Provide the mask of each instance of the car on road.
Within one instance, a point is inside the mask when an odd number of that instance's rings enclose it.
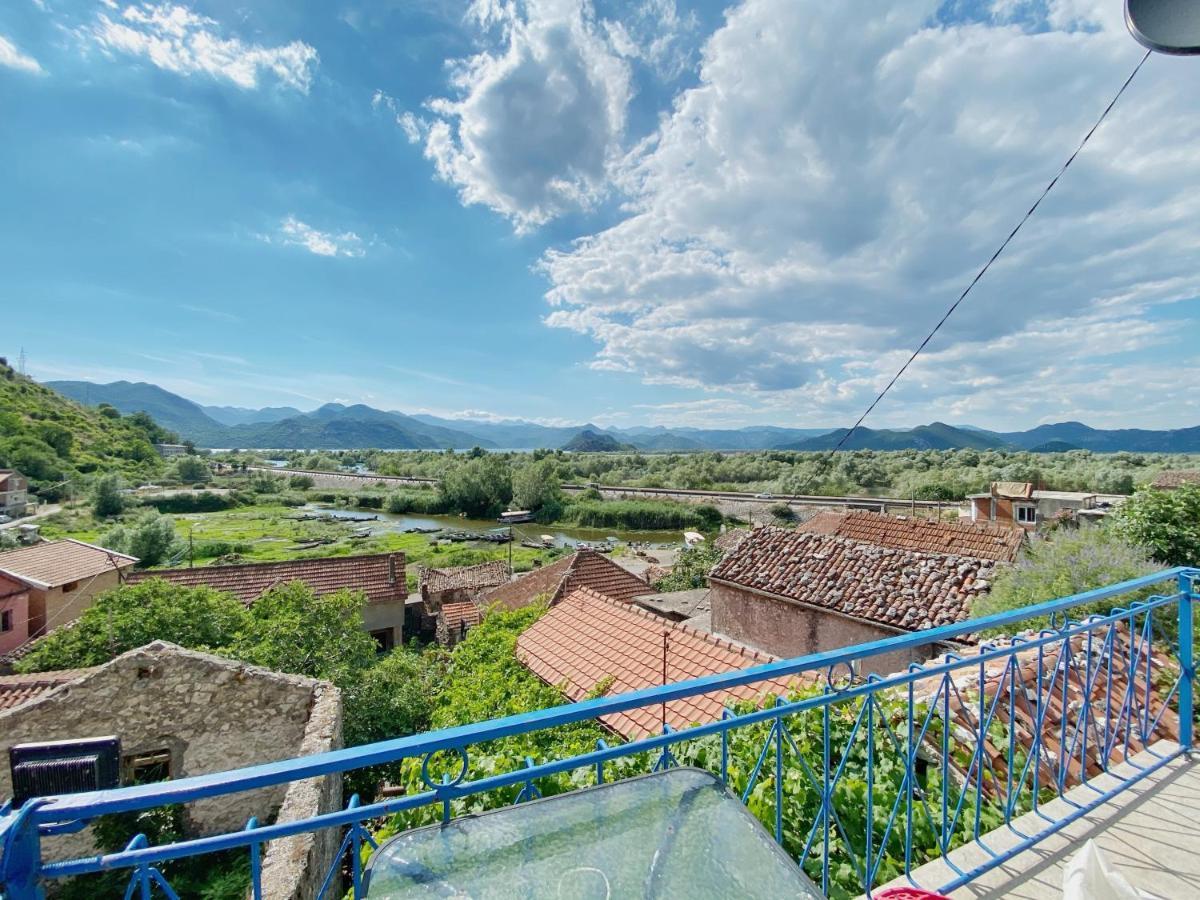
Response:
[[[755,495],[755,499],[762,500],[770,500],[774,499],[773,495],[769,493],[760,493]]]

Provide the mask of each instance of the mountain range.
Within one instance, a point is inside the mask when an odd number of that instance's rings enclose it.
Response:
[[[49,381],[45,385],[85,405],[109,404],[125,414],[144,410],[160,424],[203,447],[278,449],[462,449],[478,446],[487,449],[635,449],[647,451],[758,450],[832,450],[845,435],[847,429],[799,428],[756,426],[734,429],[649,426],[603,428],[591,423],[566,426],[548,426],[520,420],[485,421],[386,411],[360,404],[329,403],[307,413],[292,407],[247,408],[226,406],[203,406],[151,383],[120,381],[102,385],[81,381]],[[845,449],[1020,449],[1048,453],[1084,448],[1096,452],[1200,452],[1200,427],[1166,430],[1123,429],[1101,430],[1076,422],[1041,425],[1027,431],[1003,432],[937,422],[908,429],[857,429]]]

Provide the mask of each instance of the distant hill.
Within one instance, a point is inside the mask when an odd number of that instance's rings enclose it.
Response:
[[[992,433],[958,428],[938,422],[906,430],[873,429],[861,427],[854,432],[844,449],[900,450],[905,449],[1000,449],[1010,445],[999,436]],[[830,450],[837,446],[849,429],[840,429],[824,435],[782,445],[778,449],[809,451]]]
[[[107,384],[95,384],[84,381],[50,381],[44,385],[80,403],[91,406],[107,403],[123,414],[145,412],[161,425],[199,444],[207,444],[219,434],[224,426],[218,421],[207,415],[199,405],[156,385],[143,382],[118,381]]]
[[[604,434],[591,430],[585,429],[575,436],[562,447],[563,450],[571,452],[615,452],[637,450],[633,445],[620,443],[611,434]]]
[[[734,429],[650,426],[606,429],[592,423],[555,426],[519,420],[455,419],[382,410],[367,406],[330,403],[307,413],[288,407],[256,409],[227,406],[202,406],[153,384],[120,381],[102,385],[78,381],[47,382],[47,386],[91,407],[106,402],[124,414],[144,410],[158,423],[203,447],[224,447],[298,449],[466,449],[476,446],[492,449],[580,448],[579,440],[609,453],[612,448],[658,452],[786,450],[822,451],[834,448],[847,431],[756,426]],[[1158,431],[1139,429],[1100,430],[1075,421],[1038,426],[1025,432],[994,432],[971,425],[956,426],[935,422],[909,429],[857,429],[848,444],[848,449],[898,450],[909,449],[1022,449],[1049,453],[1081,448],[1101,453],[1126,451],[1174,453],[1200,452],[1200,427]]]
[[[142,479],[161,471],[163,464],[152,442],[177,440],[175,435],[144,416],[137,417],[121,416],[115,409],[105,412],[85,406],[48,387],[19,374],[5,364],[0,363],[0,467],[15,468],[30,478],[32,488],[44,500],[56,499],[66,481],[79,481],[78,476],[101,471],[120,470],[132,480]]]
[[[305,415],[301,410],[291,407],[268,407],[260,409],[255,409],[227,406],[200,406],[201,410],[207,415],[221,424],[228,426],[244,424],[256,424],[276,422],[288,418]]]

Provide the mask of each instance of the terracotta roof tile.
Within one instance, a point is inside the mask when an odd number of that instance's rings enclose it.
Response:
[[[592,693],[599,682],[612,678],[607,694],[619,694],[662,684],[663,634],[667,634],[667,681],[671,683],[765,664],[775,658],[654,615],[632,605],[607,598],[586,587],[574,590],[518,638],[517,657],[532,671],[550,685],[561,686],[569,699],[577,702]],[[785,695],[796,679],[775,679],[667,703],[666,723],[678,729],[719,719],[726,701],[759,700],[766,694]],[[603,724],[627,738],[661,731],[662,704],[600,717]]]
[[[539,596],[547,595],[552,605],[577,588],[586,587],[614,600],[627,602],[650,591],[648,583],[597,551],[588,549],[578,551],[543,568],[486,592],[478,600],[484,607],[498,603],[510,609],[526,606]]]
[[[470,600],[445,603],[441,604],[441,613],[448,628],[455,629],[463,626],[472,627],[479,624],[483,617],[482,611]]]
[[[70,669],[37,673],[0,676],[0,710],[10,709],[36,698],[62,685],[95,670],[90,668]]]
[[[1164,470],[1157,475],[1151,483],[1150,487],[1162,490],[1172,490],[1187,484],[1200,484],[1200,470]]]
[[[1024,529],[990,523],[946,522],[887,515],[866,511],[824,511],[797,527],[799,532],[834,535],[892,548],[966,556],[1008,562],[1015,560],[1025,538]]]
[[[26,547],[0,553],[0,571],[36,587],[56,587],[64,584],[89,578],[117,569],[126,569],[136,563],[136,558],[72,539],[46,541]]]
[[[510,577],[507,563],[503,561],[493,561],[475,565],[448,569],[430,568],[420,568],[419,573],[419,584],[422,592],[439,593],[458,589],[479,590],[509,582]]]
[[[188,569],[150,570],[131,574],[128,581],[134,583],[159,578],[184,586],[206,586],[229,593],[246,603],[250,603],[274,586],[293,581],[303,581],[319,596],[344,589],[364,592],[371,603],[407,598],[405,578],[405,557],[403,553],[392,553],[273,562],[199,567]]]
[[[739,543],[750,533],[750,529],[746,528],[733,528],[721,534],[713,540],[713,546],[723,552],[729,552],[736,548]]]
[[[834,536],[764,526],[752,533],[735,551],[714,568],[709,577],[869,621],[907,630],[917,630],[963,621],[968,617],[972,599],[988,590],[996,562],[978,558],[891,548]]]

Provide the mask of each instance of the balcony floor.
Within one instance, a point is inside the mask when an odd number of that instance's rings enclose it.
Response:
[[[1177,759],[1072,824],[951,894],[955,900],[1005,898],[1009,900],[1047,900],[1062,896],[1062,877],[1064,865],[1089,838],[1094,839],[1109,861],[1134,887],[1166,899],[1200,897],[1200,760]],[[919,884],[933,887],[951,880],[955,874],[939,859],[913,873]],[[950,854],[956,865],[965,870],[985,862],[987,854],[972,844]],[[1005,828],[983,838],[990,848],[997,852],[1018,842],[1018,838]],[[1013,824],[1026,834],[1045,826],[1044,820],[1022,817]],[[1066,795],[1080,803],[1096,797],[1088,787],[1079,787]],[[1046,812],[1052,816],[1064,814],[1071,808],[1061,799],[1046,806]],[[1175,744],[1161,743],[1154,748],[1160,753],[1176,750]],[[1144,753],[1136,759],[1141,765],[1153,758]],[[1102,789],[1111,786],[1096,778],[1092,783]]]

